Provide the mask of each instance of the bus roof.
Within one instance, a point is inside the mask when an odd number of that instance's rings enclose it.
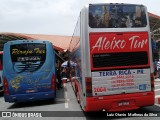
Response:
[[[9,41],[6,43],[27,43],[25,42],[32,43],[52,43],[50,41],[42,40],[15,40],[13,41]]]
[[[133,5],[146,6],[142,4],[136,4],[124,3],[94,3],[92,4],[92,3],[88,5]]]

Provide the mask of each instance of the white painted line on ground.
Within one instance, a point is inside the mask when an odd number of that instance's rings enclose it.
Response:
[[[68,109],[69,108],[68,103],[69,102],[65,101],[65,108]]]
[[[67,96],[66,85],[66,83],[63,84],[64,89],[64,93],[65,101],[65,107],[66,109],[70,107],[69,106],[68,103],[69,99],[67,99],[68,94]]]

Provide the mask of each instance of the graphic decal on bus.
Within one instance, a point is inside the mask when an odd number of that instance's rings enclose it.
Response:
[[[89,26],[92,28],[130,28],[145,27],[147,25],[145,9],[144,6],[125,5],[92,5],[94,6],[90,6],[89,13]]]
[[[113,40],[107,40],[107,38],[105,37],[99,37],[97,41],[93,47],[92,46],[92,51],[97,48],[98,51],[105,49],[125,49],[125,47],[129,47],[131,49],[142,48],[146,45],[148,44],[148,39],[143,40],[139,39],[141,37],[139,36],[133,36],[129,38],[128,41],[128,46],[127,43],[125,40],[116,40],[116,37],[113,38]]]
[[[50,75],[48,74],[45,75],[41,77],[38,77],[34,78],[31,76],[20,76],[22,75],[16,76],[17,77],[12,76],[13,78],[9,83],[14,90],[16,91],[23,85],[20,83],[23,83],[27,85],[32,85],[36,87],[37,88],[50,88],[50,83],[45,83],[45,86],[43,82],[43,84],[38,84],[42,82],[41,81],[49,79]]]
[[[98,34],[94,33],[96,34],[91,33],[90,36],[90,42],[91,48],[90,48],[91,53],[94,52],[104,52],[108,50],[112,50],[112,52],[116,51],[119,50],[117,51],[136,50],[145,50],[149,51],[147,50],[148,48],[148,36],[146,32],[141,32],[143,33],[138,34],[140,33],[135,34],[137,33],[125,33],[118,35],[116,34],[118,33],[110,33],[100,34],[100,33]]]
[[[32,53],[37,54],[45,54],[45,50],[41,50],[40,48],[35,48],[32,50],[26,50],[12,49],[11,55],[12,54],[21,55],[25,55],[34,54]]]
[[[13,78],[9,83],[14,90],[17,91],[18,89],[21,85],[20,82],[21,84],[21,80],[25,77],[23,76],[18,76],[14,78]]]
[[[130,69],[126,70],[116,70],[104,71],[100,71],[92,72],[93,86],[93,94],[102,93],[109,92],[105,94],[115,94],[119,92],[134,92],[147,91],[151,90],[150,80],[149,78],[149,74],[150,70],[148,69]]]

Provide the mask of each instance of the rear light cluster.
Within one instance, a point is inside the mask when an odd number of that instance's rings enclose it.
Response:
[[[0,59],[0,70],[2,70],[2,63]]]
[[[56,79],[54,73],[52,76],[51,84],[51,88],[52,90],[56,90]]]
[[[92,79],[90,77],[86,77],[85,79],[86,85],[86,95],[87,97],[92,96]]]
[[[9,94],[9,91],[7,79],[4,77],[4,94],[7,95]]]
[[[154,73],[151,73],[151,91],[154,91],[155,87],[154,89]]]

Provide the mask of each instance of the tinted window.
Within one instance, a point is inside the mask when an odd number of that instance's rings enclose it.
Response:
[[[25,44],[21,44],[11,45],[10,53],[11,55],[11,59],[13,63],[13,68],[16,72],[20,73],[18,72],[32,72],[37,70],[44,64],[46,57],[46,46],[45,44],[37,43],[23,43]]]
[[[103,67],[111,67],[126,66],[144,65],[147,65],[148,63],[148,57],[147,52],[122,52],[118,53],[112,53],[100,54],[96,54],[92,55],[93,62],[93,66],[94,68]]]
[[[140,27],[145,27],[147,24],[146,16],[145,7],[141,5],[90,5],[89,8],[89,26],[92,28],[123,28]]]

